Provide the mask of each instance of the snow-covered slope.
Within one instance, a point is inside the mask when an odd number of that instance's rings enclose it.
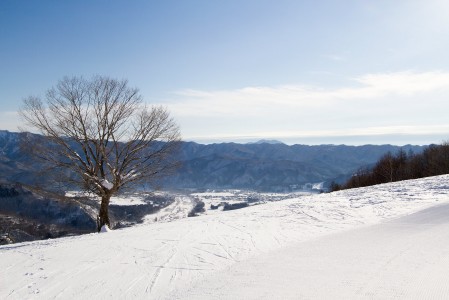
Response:
[[[41,299],[62,298],[92,299],[98,298],[133,299],[137,298],[154,299],[198,298],[202,299],[225,298],[314,298],[318,297],[339,298],[392,298],[410,295],[405,293],[398,294],[398,288],[406,285],[411,273],[425,270],[414,282],[421,280],[425,287],[436,289],[448,289],[445,283],[449,273],[449,216],[445,218],[448,208],[440,204],[449,203],[449,175],[305,197],[258,205],[243,209],[162,223],[155,223],[106,233],[12,245],[0,247],[0,299],[14,299],[35,298]],[[413,216],[403,217],[434,205],[434,208]],[[425,274],[432,274],[433,284],[427,283]],[[449,295],[433,293],[426,296]],[[320,289],[327,284],[330,288]]]
[[[216,272],[202,282],[172,295],[177,299],[363,299],[449,299],[449,253],[448,249],[449,241],[449,205],[445,204],[432,207],[414,214],[379,224],[343,232],[292,245],[279,250],[260,255],[234,265],[225,270]]]

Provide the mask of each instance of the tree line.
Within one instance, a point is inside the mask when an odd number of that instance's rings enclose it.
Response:
[[[333,182],[330,187],[330,191],[334,191],[369,186],[378,184],[440,175],[449,174],[449,142],[445,142],[440,145],[429,145],[422,153],[416,154],[410,151],[408,153],[401,149],[395,154],[389,152],[382,156],[378,162],[371,168],[366,167],[358,170],[346,183],[340,184]]]

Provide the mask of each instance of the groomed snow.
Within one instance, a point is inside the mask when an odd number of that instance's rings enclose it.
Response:
[[[262,299],[334,298],[347,299],[374,298],[378,299],[417,298],[423,297],[444,298],[449,296],[447,282],[449,275],[449,206],[443,205],[449,202],[449,175],[292,199],[252,206],[244,209],[162,223],[147,224],[137,227],[97,234],[5,246],[0,246],[0,299],[44,299],[61,298],[92,299],[103,298],[126,299],[233,299],[237,298]],[[427,208],[431,208],[415,215],[406,216]]]
[[[445,204],[432,207],[414,214],[379,224],[334,234],[292,245],[279,250],[257,256],[231,266],[224,270],[216,272],[204,280],[184,290],[176,291],[173,295],[172,299],[333,299],[449,299],[449,287],[448,283],[449,269],[448,233],[449,229],[449,205]]]

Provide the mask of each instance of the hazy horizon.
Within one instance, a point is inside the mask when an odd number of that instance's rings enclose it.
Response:
[[[306,137],[300,138],[280,139],[272,137],[246,137],[232,138],[232,137],[216,139],[212,138],[188,139],[183,139],[182,142],[192,142],[205,145],[225,143],[252,144],[263,142],[274,143],[280,143],[288,145],[306,145],[310,146],[323,145],[343,145],[352,146],[375,145],[384,145],[403,146],[408,145],[425,146],[433,144],[440,144],[448,141],[447,139],[443,139],[434,143],[432,138],[426,143],[421,143],[417,141],[422,141],[422,138],[418,138],[414,139],[408,136],[403,137],[399,136],[390,136],[389,143],[387,138],[384,143],[378,143],[376,139],[364,136],[344,137],[333,137]],[[18,130],[14,130],[0,129],[0,131],[6,131],[14,133],[18,133],[22,131]]]

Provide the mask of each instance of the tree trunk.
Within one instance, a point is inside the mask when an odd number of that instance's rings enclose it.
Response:
[[[98,232],[100,232],[103,225],[107,225],[110,229],[110,224],[108,208],[109,207],[110,197],[109,195],[106,196],[102,196],[101,204],[99,214],[97,221],[97,226]]]

